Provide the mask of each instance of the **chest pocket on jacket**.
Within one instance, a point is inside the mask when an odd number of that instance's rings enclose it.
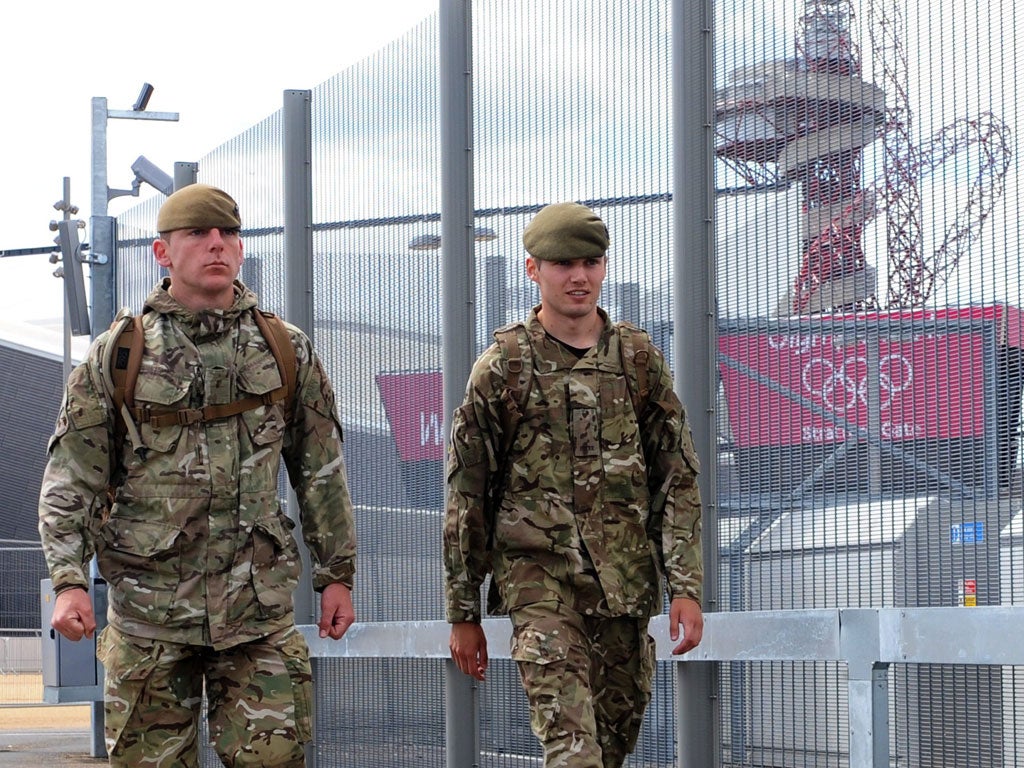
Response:
[[[157,373],[147,373],[144,368],[140,374],[135,387],[135,403],[137,407],[151,406],[157,413],[189,408],[189,395],[195,378],[191,368],[184,373],[164,371]],[[156,428],[143,420],[139,425],[142,442],[147,448],[163,453],[172,451],[176,446],[184,428],[177,424]]]
[[[283,386],[281,375],[273,356],[267,356],[242,365],[238,370],[237,376],[238,398],[243,399],[252,395],[263,396]],[[285,431],[284,400],[269,406],[265,405],[243,412],[242,417],[254,445],[262,446],[270,444],[281,439]]]

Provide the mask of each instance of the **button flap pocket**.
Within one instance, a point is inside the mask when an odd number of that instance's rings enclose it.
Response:
[[[139,376],[134,391],[134,398],[137,404],[146,403],[162,406],[170,406],[177,403],[186,397],[191,387],[193,379],[191,375],[182,376],[177,372],[172,372],[166,368],[159,371],[143,371]]]
[[[261,395],[265,394],[281,387],[283,383],[280,372],[276,362],[272,356],[265,356],[255,359],[245,364],[238,369],[237,380],[238,387],[246,393]]]
[[[566,641],[555,632],[545,632],[533,626],[524,626],[515,631],[512,641],[511,654],[512,659],[518,662],[527,662],[539,664],[549,664],[563,661],[568,657],[569,649]]]

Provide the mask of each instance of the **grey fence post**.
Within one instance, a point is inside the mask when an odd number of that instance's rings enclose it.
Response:
[[[285,292],[285,315],[287,320],[301,329],[312,339],[314,338],[312,257],[311,90],[289,90],[284,92],[283,114],[284,214]],[[295,595],[296,623],[313,623],[315,619],[311,591],[300,586]],[[298,523],[298,512],[293,491],[289,489],[288,514]],[[309,553],[304,544],[299,544],[305,573],[309,573]]]
[[[704,510],[702,529],[705,569],[704,610],[716,610],[717,574],[716,429],[713,394],[717,390],[714,209],[715,199],[714,169],[713,2],[672,1],[673,188],[674,241],[673,246],[673,352],[677,391],[688,410],[696,448],[704,463],[700,484]],[[683,768],[715,765],[716,721],[714,689],[717,669],[713,664],[674,665],[676,677],[677,765]],[[683,366],[679,361],[694,361],[692,366]]]
[[[314,340],[312,210],[312,138],[310,90],[285,90],[283,98],[283,151],[285,290],[285,318],[301,329]],[[299,624],[313,624],[316,620],[313,593],[303,580],[294,593],[295,621]],[[299,523],[299,512],[295,492],[289,485],[287,493],[287,510],[289,517]],[[308,550],[300,535],[297,539],[304,574],[311,574],[311,562]],[[306,763],[309,768],[316,768],[315,742],[306,746]],[[313,675],[317,677],[317,663],[313,661]]]
[[[461,401],[475,355],[474,232],[472,133],[472,70],[471,3],[467,0],[440,0],[439,27],[441,167],[442,308],[444,434],[449,435],[451,414]],[[479,718],[477,692],[473,679],[461,673],[449,658],[445,673],[446,713],[446,763],[449,768],[468,768],[479,764]]]
[[[198,176],[198,162],[176,161],[174,165],[173,176],[173,183],[175,191],[196,183]]]
[[[92,310],[92,334],[94,338],[107,328],[116,314],[115,297],[116,258],[113,221],[108,218],[107,139],[107,121],[108,117],[107,98],[94,96],[91,103],[91,208],[90,244],[92,254],[104,254],[110,257],[106,264],[95,264],[90,267]]]
[[[888,687],[888,662],[881,661],[880,616],[878,609],[844,609],[839,611],[840,621],[840,655],[847,660],[848,674],[849,754],[849,768],[889,768]]]

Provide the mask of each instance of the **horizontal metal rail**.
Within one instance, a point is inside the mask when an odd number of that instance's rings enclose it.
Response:
[[[888,667],[893,664],[1024,665],[1024,606],[988,606],[984,607],[808,609],[707,614],[702,643],[688,654],[673,657],[667,615],[652,618],[650,632],[655,639],[658,660],[676,662],[677,711],[684,701],[679,693],[693,664],[737,662],[838,662],[848,665],[849,768],[889,768]],[[317,625],[300,625],[314,659],[343,658],[448,659],[448,674],[454,670],[448,651],[449,625],[442,621],[419,622],[371,622],[354,624],[340,641],[320,638]],[[490,659],[509,659],[511,625],[507,619],[490,618],[483,621]],[[84,701],[83,693],[98,692],[98,686],[87,691],[48,688],[48,702]],[[678,743],[679,754],[689,754],[689,744]]]
[[[652,618],[650,632],[657,641],[657,659],[693,662],[839,661],[855,665],[870,658],[870,663],[1024,665],[1024,606],[846,609],[807,609],[706,614],[702,645],[683,656],[672,656],[666,615]],[[354,624],[342,640],[320,639],[316,625],[300,626],[314,658],[449,658],[448,641],[450,625],[442,621],[421,622],[371,622]],[[490,658],[509,659],[510,624],[507,619],[493,618],[483,620]]]
[[[889,664],[1024,665],[1024,606],[846,609],[815,609],[707,614],[701,646],[682,656],[672,656],[666,615],[652,618],[650,633],[656,639],[658,660],[679,662],[677,681],[687,679],[678,672],[690,663],[802,661],[830,661],[844,663],[848,666],[849,768],[889,768],[888,668]],[[448,659],[449,624],[441,621],[425,622],[376,622],[354,625],[340,642],[320,638],[316,625],[300,626],[314,658],[425,658]],[[505,619],[487,619],[483,622],[490,658],[509,659],[510,623]],[[688,745],[679,743],[679,754],[688,754]]]

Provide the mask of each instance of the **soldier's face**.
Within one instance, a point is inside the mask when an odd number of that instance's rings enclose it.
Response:
[[[229,308],[234,300],[233,284],[238,275],[243,257],[243,248],[238,229],[209,228],[177,230],[166,234],[153,243],[155,260],[168,270],[172,285],[171,293],[181,303],[192,309]]]
[[[585,317],[596,311],[601,288],[606,275],[607,256],[592,258],[551,261],[527,258],[527,276],[538,285],[542,304],[547,312],[574,319]]]

